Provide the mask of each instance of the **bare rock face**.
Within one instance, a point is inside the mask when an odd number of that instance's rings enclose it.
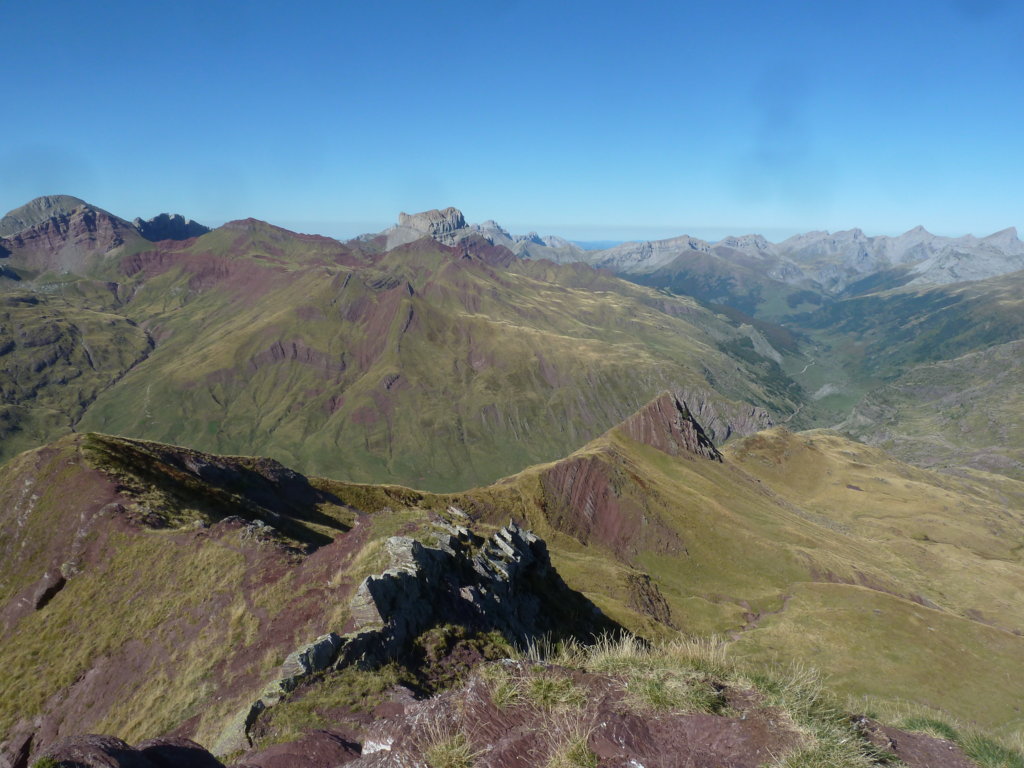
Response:
[[[400,213],[397,225],[387,231],[387,250],[415,241],[427,235],[447,245],[453,245],[458,239],[460,231],[466,229],[466,223],[462,212],[452,206],[441,210],[436,209],[414,214]]]
[[[699,423],[694,419],[686,405],[669,392],[663,392],[660,396],[622,423],[619,428],[633,440],[649,445],[671,455],[693,455],[721,462],[723,458]]]
[[[639,273],[650,272],[673,261],[680,256],[686,254],[711,252],[711,245],[704,240],[685,235],[678,237],[655,241],[631,242],[621,244],[608,249],[587,254],[587,262],[598,268],[609,269],[617,273]]]
[[[381,575],[368,577],[357,590],[351,610],[357,625],[356,632],[342,647],[336,664],[379,664],[399,655],[419,634],[433,626],[454,623],[479,631],[496,630],[512,641],[522,642],[544,634],[588,636],[615,627],[593,604],[567,587],[551,563],[545,541],[512,522],[484,541],[460,525],[440,534],[440,547],[428,547],[410,538],[394,537],[386,543],[391,565]]]
[[[224,768],[222,763],[200,745],[188,739],[177,737],[163,737],[148,740],[138,744],[135,748],[157,768]]]
[[[54,195],[36,198],[25,205],[11,211],[0,220],[0,237],[9,237],[37,225],[47,221],[56,216],[67,216],[78,208],[87,207],[87,203],[79,198],[66,195]]]
[[[63,768],[158,768],[140,752],[116,737],[89,734],[76,737],[61,742],[46,752],[44,756],[51,759]]]
[[[88,734],[64,740],[45,752],[42,758],[48,758],[62,768],[224,768],[223,764],[200,745],[186,738],[168,737],[148,740],[134,747],[115,737]]]
[[[147,220],[139,218],[134,219],[133,224],[142,236],[147,240],[155,242],[165,240],[183,240],[197,237],[210,231],[208,227],[178,214],[161,213],[157,216]]]
[[[360,756],[360,745],[349,741],[335,734],[322,730],[314,730],[291,742],[273,745],[253,756],[247,756],[242,763],[236,765],[232,768],[306,768],[333,767],[352,762]]]
[[[462,212],[452,206],[441,210],[436,209],[411,215],[403,212],[399,214],[399,226],[413,229],[436,238],[442,237],[466,226],[465,220]]]
[[[7,214],[0,222],[0,252],[5,252],[12,265],[30,270],[84,273],[95,260],[130,241],[140,239],[139,233],[130,223],[103,210],[69,196],[55,196],[36,199],[28,204]]]
[[[720,444],[734,436],[743,437],[774,427],[775,423],[768,411],[761,407],[740,402],[732,403],[714,396],[706,390],[678,390],[675,394],[678,400],[685,403],[690,413],[714,442]]]

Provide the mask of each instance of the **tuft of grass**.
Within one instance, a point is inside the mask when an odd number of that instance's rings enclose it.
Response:
[[[556,642],[548,634],[537,638],[531,638],[520,652],[520,657],[536,664],[546,663],[575,668],[582,668],[589,656],[590,649],[575,638],[570,638]]]
[[[638,709],[666,712],[719,714],[725,709],[726,703],[722,691],[706,678],[660,672],[652,674],[632,677],[627,683],[627,703]]]
[[[492,702],[500,709],[522,704],[531,704],[543,710],[583,709],[587,701],[587,692],[574,683],[571,678],[555,670],[536,665],[511,665],[499,663],[486,666],[480,673],[487,684]]]
[[[500,663],[485,666],[480,673],[483,680],[487,683],[491,700],[498,709],[504,710],[520,702],[522,698],[522,688],[521,681],[505,664]]]
[[[523,686],[523,696],[536,705],[544,709],[575,708],[582,708],[587,702],[587,694],[569,678],[547,672],[528,677]]]
[[[751,674],[748,679],[752,686],[764,696],[767,704],[778,708],[790,722],[801,738],[799,746],[778,758],[770,765],[775,768],[868,768],[891,761],[891,756],[870,743],[839,704],[838,699],[824,687],[819,672],[799,665],[794,665],[786,669]]]
[[[33,763],[31,768],[60,768],[60,763],[55,758],[48,756],[44,756]]]
[[[923,716],[910,716],[901,721],[898,726],[904,730],[920,732],[939,738],[959,743],[960,735],[957,729],[947,723],[937,719]]]
[[[592,731],[580,718],[559,718],[549,723],[550,756],[544,768],[597,768],[599,761],[598,757],[589,747],[589,739]]]
[[[610,673],[634,670],[641,667],[648,667],[653,657],[650,647],[634,635],[623,635],[619,637],[604,635],[596,639],[594,644],[587,649],[586,667],[592,671]]]
[[[1024,756],[1018,751],[1007,747],[986,736],[976,732],[970,732],[957,741],[961,747],[970,758],[984,768],[1024,768]]]
[[[707,637],[679,637],[668,642],[661,649],[662,655],[689,668],[715,676],[726,677],[735,666],[728,657],[728,644],[723,638],[716,636]]]
[[[427,725],[420,748],[426,765],[430,768],[471,768],[481,752],[473,748],[469,738],[465,732],[448,724],[434,720]]]

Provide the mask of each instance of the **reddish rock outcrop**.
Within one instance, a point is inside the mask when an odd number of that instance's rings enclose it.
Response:
[[[541,483],[545,497],[545,512],[550,523],[558,530],[571,536],[584,544],[596,542],[604,545],[626,562],[642,551],[677,552],[685,550],[681,538],[650,510],[643,496],[623,495],[621,490],[634,484],[628,482],[625,468],[617,465],[616,456],[586,455],[569,458],[560,462],[542,474]]]
[[[0,247],[9,252],[8,258],[13,266],[41,272],[50,271],[84,273],[92,262],[129,241],[142,241],[142,237],[131,224],[103,210],[83,204],[71,210],[55,209],[50,216],[0,240]]]
[[[667,390],[622,423],[618,429],[635,441],[649,445],[671,455],[692,455],[722,462],[722,457],[699,423],[694,419],[686,405]]]
[[[325,730],[315,730],[292,742],[274,745],[247,758],[231,768],[330,768],[348,763],[360,756],[360,745],[347,740],[340,736]]]

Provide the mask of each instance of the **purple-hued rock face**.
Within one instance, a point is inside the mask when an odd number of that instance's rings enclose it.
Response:
[[[690,413],[688,408],[669,392],[665,392],[642,409],[624,421],[620,428],[625,434],[635,441],[649,445],[671,455],[690,454],[717,461],[722,461],[722,456]]]

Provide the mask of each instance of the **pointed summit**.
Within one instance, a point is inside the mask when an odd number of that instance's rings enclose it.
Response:
[[[67,195],[51,195],[36,198],[26,204],[7,213],[0,221],[0,237],[9,237],[36,225],[47,221],[55,216],[66,215],[80,208],[89,207],[87,203],[79,198]]]
[[[651,446],[671,455],[690,454],[721,462],[722,456],[683,402],[670,392],[665,391],[619,425],[618,429],[635,441]]]

